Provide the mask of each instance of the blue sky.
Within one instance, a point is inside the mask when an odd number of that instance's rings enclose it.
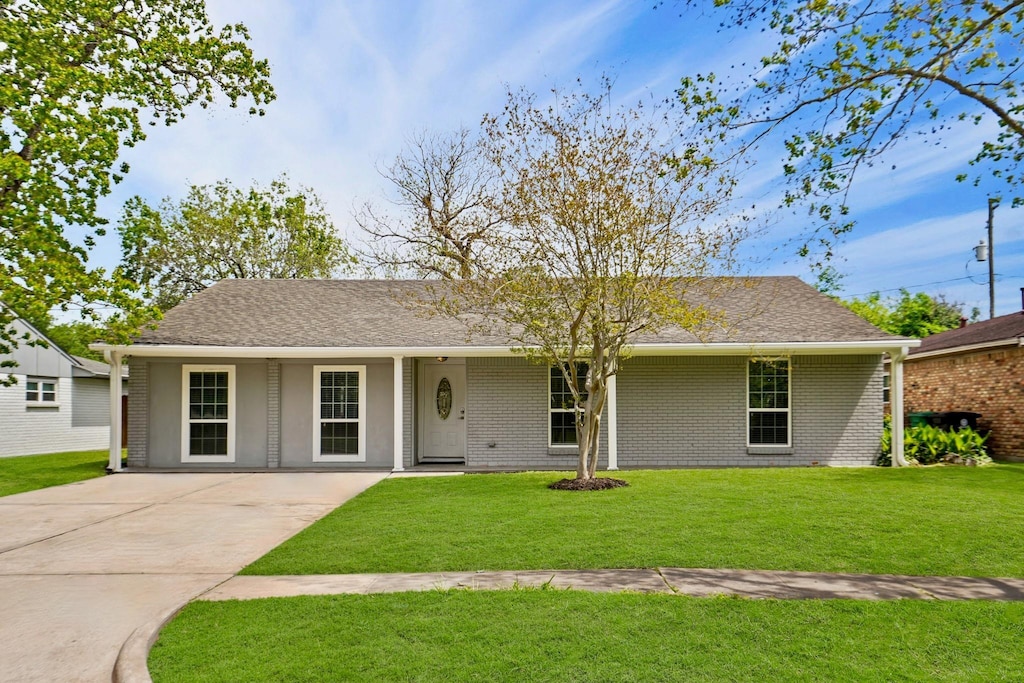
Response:
[[[115,222],[123,202],[135,193],[155,204],[164,196],[182,197],[191,184],[227,179],[240,186],[268,181],[286,171],[293,181],[313,188],[324,199],[338,229],[352,242],[360,238],[350,214],[361,202],[380,199],[385,187],[376,169],[401,151],[405,137],[417,130],[475,126],[483,114],[503,105],[506,84],[543,93],[553,86],[569,87],[578,76],[593,83],[604,72],[615,77],[614,97],[624,105],[642,96],[659,100],[669,97],[682,75],[703,72],[735,73],[729,66],[753,63],[772,46],[767,35],[748,31],[715,32],[719,16],[681,16],[671,2],[654,11],[652,1],[628,0],[511,2],[350,0],[207,0],[215,24],[242,22],[249,26],[256,55],[269,59],[278,97],[261,119],[224,107],[193,111],[173,128],[154,127],[148,140],[123,154],[132,172],[102,205],[103,214]],[[905,288],[943,295],[988,314],[987,264],[974,262],[972,248],[985,236],[986,188],[955,182],[989,129],[961,126],[940,144],[914,136],[898,146],[887,159],[860,174],[849,202],[858,225],[839,250],[837,266],[845,275],[843,297]],[[997,315],[1020,310],[1024,280],[1024,209],[1012,210],[1008,202],[996,212]],[[806,227],[800,216],[781,216],[759,248],[757,274],[797,274],[812,282],[807,265],[782,243]],[[744,179],[742,200],[767,206],[778,192],[779,163],[766,155]],[[115,266],[120,255],[115,237],[102,240],[91,259],[96,265]]]

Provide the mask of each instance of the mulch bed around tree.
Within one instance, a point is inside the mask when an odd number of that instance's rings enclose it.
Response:
[[[561,490],[584,491],[602,490],[615,488],[629,486],[629,483],[621,479],[602,477],[596,477],[591,479],[583,480],[572,478],[563,479],[556,481],[549,485],[549,489]]]

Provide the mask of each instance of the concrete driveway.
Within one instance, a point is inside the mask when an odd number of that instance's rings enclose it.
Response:
[[[0,681],[109,681],[120,646],[138,626],[220,584],[249,563],[387,475],[382,473],[122,474],[0,498]]]

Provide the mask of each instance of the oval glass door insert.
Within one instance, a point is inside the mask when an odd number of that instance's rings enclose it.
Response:
[[[436,402],[438,414],[442,420],[446,420],[450,415],[452,404],[452,389],[449,380],[444,376],[438,384],[436,396]]]

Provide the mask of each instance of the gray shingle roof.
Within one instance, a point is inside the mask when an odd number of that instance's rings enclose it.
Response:
[[[508,340],[495,336],[475,335],[468,340],[464,324],[448,318],[426,316],[405,302],[418,295],[423,296],[429,286],[422,281],[368,280],[229,280],[221,281],[167,312],[157,329],[145,331],[135,343],[247,347],[403,347],[508,346]],[[749,343],[836,342],[900,340],[884,333],[795,277],[759,277],[716,280],[715,285],[726,292],[710,302],[712,307],[723,312],[730,325],[714,332],[704,341]],[[676,327],[639,338],[637,343],[692,343],[700,341],[691,333]]]
[[[77,366],[97,376],[109,376],[110,372],[110,367],[107,363],[86,358],[79,356],[72,356]]]
[[[75,369],[88,376],[107,378],[110,376],[110,365],[104,362],[95,360],[75,355],[71,356],[75,364]],[[122,378],[128,378],[128,365],[121,365]]]
[[[1024,310],[986,320],[969,324],[964,327],[946,331],[924,338],[920,347],[910,353],[911,355],[942,350],[954,350],[958,347],[1016,339],[1024,337]]]

